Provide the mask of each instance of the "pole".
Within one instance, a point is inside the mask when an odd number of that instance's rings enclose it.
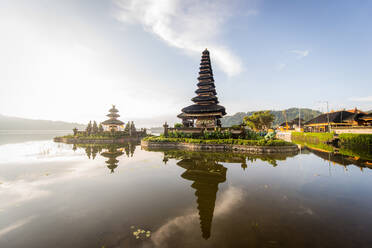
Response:
[[[328,128],[328,132],[330,132],[330,128],[329,113],[329,108],[328,101],[326,101],[327,105],[327,114]]]
[[[299,130],[301,133],[301,120],[300,122],[301,118],[300,109],[299,107]]]

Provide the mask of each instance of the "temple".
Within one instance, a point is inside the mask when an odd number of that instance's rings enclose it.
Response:
[[[102,122],[102,125],[106,127],[104,128],[108,131],[119,131],[121,126],[125,125],[123,124],[125,123],[117,119],[117,118],[121,116],[117,113],[119,112],[115,107],[115,105],[112,105],[112,107],[109,111],[109,114],[105,115],[110,118],[109,119]]]
[[[210,59],[209,52],[206,48],[202,54],[202,55],[198,80],[198,89],[194,92],[198,95],[191,99],[195,104],[189,106],[182,109],[182,113],[177,116],[182,119],[183,127],[212,128],[217,127],[222,125],[219,119],[226,115],[225,108],[222,106],[218,105],[218,100],[214,82],[213,73]]]

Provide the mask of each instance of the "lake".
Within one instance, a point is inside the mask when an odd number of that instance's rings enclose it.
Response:
[[[220,247],[372,247],[372,171],[367,163],[361,163],[357,158],[341,157],[336,158],[318,150],[304,149],[297,155],[252,156],[236,153],[170,151],[145,151],[137,143],[129,143],[122,146],[76,146],[52,142],[50,133],[26,134],[22,135],[2,132],[0,146],[0,247],[8,248],[57,247]]]

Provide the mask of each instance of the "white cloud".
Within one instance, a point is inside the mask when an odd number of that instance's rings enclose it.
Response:
[[[242,64],[239,58],[232,53],[229,49],[217,41],[228,18],[232,16],[233,8],[231,2],[223,0],[217,1],[199,1],[193,0],[189,1],[173,0],[116,0],[115,3],[119,6],[119,10],[116,16],[119,20],[128,23],[138,23],[142,24],[145,30],[156,35],[169,45],[175,47],[182,49],[189,53],[199,53],[207,47],[211,52],[212,58],[223,71],[230,76],[236,75],[242,71]]]
[[[279,63],[276,68],[278,70],[276,71],[280,71],[284,70],[287,65],[286,63]]]
[[[289,52],[297,54],[299,56],[296,58],[301,59],[309,55],[309,50],[292,50]]]
[[[361,102],[372,102],[372,96],[367,96],[365,97],[353,97],[349,98],[350,101]]]

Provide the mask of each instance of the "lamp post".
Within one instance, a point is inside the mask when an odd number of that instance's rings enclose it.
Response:
[[[326,103],[327,105],[327,118],[328,132],[330,132],[330,127],[329,112],[329,102],[327,101],[319,101],[319,103]]]

